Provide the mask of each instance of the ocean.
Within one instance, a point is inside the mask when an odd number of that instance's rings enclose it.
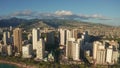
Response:
[[[0,68],[18,68],[18,67],[10,64],[0,63]]]

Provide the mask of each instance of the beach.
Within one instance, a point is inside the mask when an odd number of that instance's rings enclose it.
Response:
[[[10,61],[2,60],[0,60],[0,63],[11,64],[16,66],[20,68],[38,68],[36,66],[28,65],[27,65],[23,63],[22,63],[18,62],[20,63]]]

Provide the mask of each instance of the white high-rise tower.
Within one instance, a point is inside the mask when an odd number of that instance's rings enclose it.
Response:
[[[67,39],[68,41],[70,37],[71,39],[71,31],[66,29],[60,29],[60,45],[66,45]]]
[[[38,41],[40,37],[40,33],[38,29],[33,29],[32,32],[32,37],[33,43],[32,41],[33,46],[33,50],[36,50],[37,41]]]
[[[10,37],[10,32],[6,31],[3,33],[3,39],[4,45],[7,45],[8,44],[8,40]]]
[[[36,51],[36,57],[37,59],[41,59],[41,61],[44,57],[45,47],[45,43],[43,39],[42,38],[38,40],[40,41],[37,42]]]

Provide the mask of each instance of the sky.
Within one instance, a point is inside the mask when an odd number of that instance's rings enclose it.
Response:
[[[120,7],[119,9],[120,4],[120,0],[0,0],[0,19],[7,19],[12,17],[25,18],[31,19],[32,18],[37,18],[42,19],[40,18],[53,19],[72,19],[84,21],[98,23],[106,24],[111,25],[118,25],[116,26],[120,25]]]

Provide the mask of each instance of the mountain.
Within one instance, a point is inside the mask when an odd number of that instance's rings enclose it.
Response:
[[[30,20],[25,19],[15,18],[9,18],[11,19],[6,19],[0,20],[0,27],[10,27],[8,26],[18,27],[31,28],[36,27],[34,28],[41,27],[50,27],[54,28],[63,27],[78,27],[83,26],[90,27],[97,26],[101,26],[110,27],[108,25],[98,24],[87,22],[73,20],[69,20],[59,19],[28,19]]]
[[[0,20],[0,27],[6,27],[13,26],[13,27],[17,26],[22,23],[24,23],[28,20],[15,18],[11,18],[9,19],[4,19]]]

